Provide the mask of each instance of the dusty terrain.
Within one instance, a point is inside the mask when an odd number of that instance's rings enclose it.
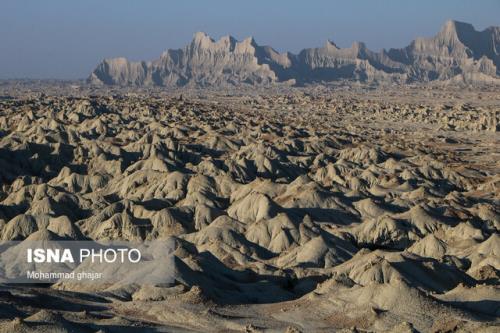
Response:
[[[174,242],[175,282],[168,285],[132,285],[109,288],[81,287],[60,283],[49,286],[2,285],[0,292],[0,332],[377,332],[497,332],[500,328],[500,235],[500,103],[498,89],[400,88],[363,89],[358,87],[239,91],[230,94],[214,91],[175,91],[169,94],[156,91],[87,90],[74,86],[61,93],[60,85],[41,90],[29,85],[1,86],[0,111],[0,237],[3,241],[33,239],[106,239],[137,240],[167,239]]]

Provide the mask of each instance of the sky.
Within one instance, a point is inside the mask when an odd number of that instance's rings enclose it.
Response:
[[[323,46],[326,40],[331,40],[341,47],[349,47],[353,41],[364,41],[370,49],[377,51],[383,48],[407,46],[414,37],[435,35],[446,20],[451,19],[472,23],[478,31],[492,25],[500,26],[500,0],[425,0],[413,1],[391,0],[310,0],[306,1],[284,0],[170,0],[0,0],[0,79],[15,78],[36,78],[77,79],[86,78],[95,66],[104,58],[123,56],[133,60],[151,60],[157,58],[166,48],[180,48],[189,43],[195,31],[204,31],[215,39],[230,34],[239,40],[252,35],[260,45],[270,45],[280,52],[287,51],[298,52],[301,48]]]

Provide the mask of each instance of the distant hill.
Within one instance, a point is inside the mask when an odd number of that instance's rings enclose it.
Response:
[[[239,42],[231,36],[223,37],[216,42],[203,32],[196,33],[190,44],[181,49],[165,51],[159,58],[150,62],[131,62],[124,58],[106,59],[97,66],[88,78],[89,83],[103,85],[180,87],[185,86],[200,87],[215,86],[263,85],[278,84],[301,85],[345,80],[370,83],[419,83],[432,81],[476,83],[500,83],[500,27],[490,27],[482,31],[476,31],[471,24],[448,20],[435,37],[429,38],[418,38],[404,48],[385,50],[374,52],[368,49],[363,42],[354,42],[350,48],[340,48],[328,40],[323,47],[304,49],[297,54],[276,52],[271,46],[259,46],[252,37]]]

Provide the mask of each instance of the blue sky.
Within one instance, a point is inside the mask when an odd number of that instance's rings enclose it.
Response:
[[[425,0],[413,1],[391,0],[365,0],[343,1],[311,0],[305,1],[255,0],[251,1],[225,0],[61,0],[0,0],[0,78],[53,78],[70,79],[86,77],[97,63],[103,58],[121,56],[134,60],[148,60],[157,58],[164,49],[182,47],[190,41],[194,32],[203,30],[216,39],[229,33],[238,39],[253,36],[260,45],[271,45],[279,51],[291,51],[296,52],[302,48],[320,46],[329,38],[342,47],[350,46],[353,41],[364,41],[373,50],[384,48],[405,46],[417,36],[433,36],[448,18],[471,23],[480,30],[492,25],[500,25],[500,0]]]

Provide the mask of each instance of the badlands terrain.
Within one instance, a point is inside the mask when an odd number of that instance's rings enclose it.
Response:
[[[161,240],[175,246],[167,262],[173,270],[170,283],[154,284],[117,283],[113,285],[56,283],[51,285],[0,285],[0,332],[424,332],[498,332],[500,328],[500,134],[500,95],[497,87],[473,88],[389,86],[375,88],[356,86],[236,90],[229,94],[215,90],[183,90],[168,92],[122,88],[97,88],[52,84],[46,87],[22,83],[5,83],[0,86],[0,232],[1,241],[60,240]]]

